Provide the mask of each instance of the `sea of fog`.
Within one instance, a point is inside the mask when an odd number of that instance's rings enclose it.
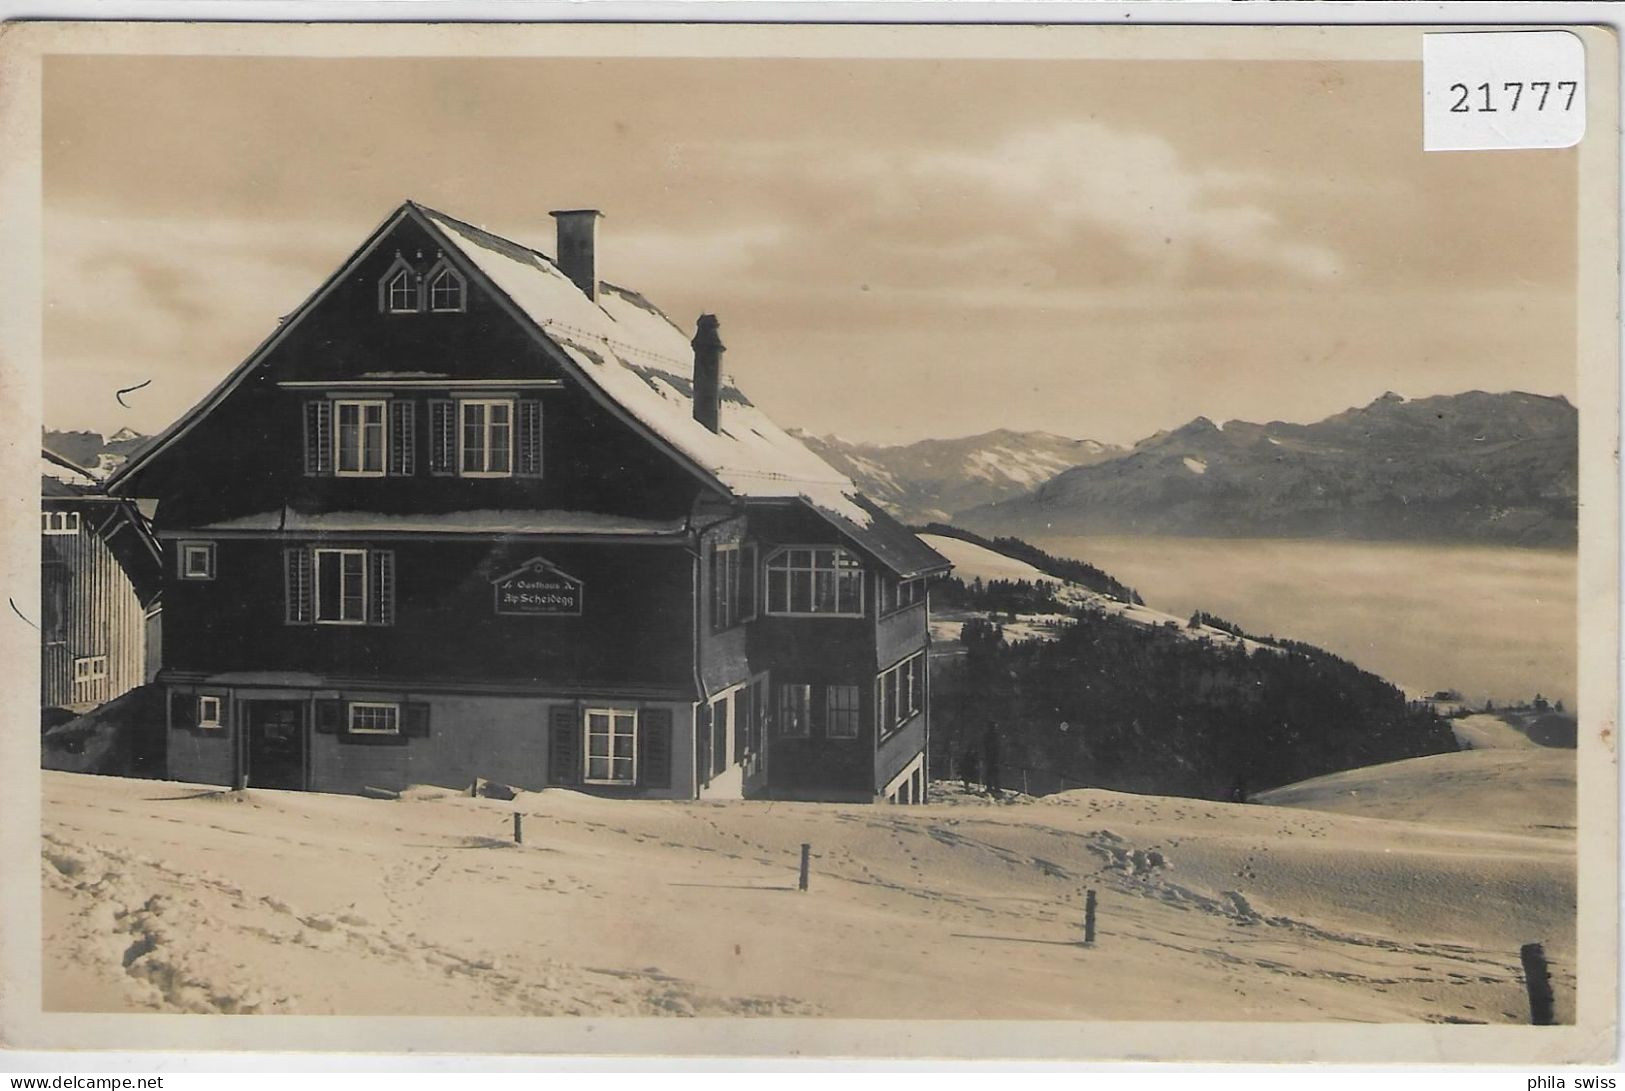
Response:
[[[1184,616],[1199,608],[1262,635],[1272,634],[1316,644],[1419,695],[1453,687],[1475,701],[1488,696],[1499,702],[1532,697],[1537,691],[1572,705],[1576,688],[1576,554],[1568,551],[1327,541],[1052,536],[1032,539],[1047,552],[1086,561],[1136,589],[1150,606]]]

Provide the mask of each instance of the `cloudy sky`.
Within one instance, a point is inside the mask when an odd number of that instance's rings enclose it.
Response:
[[[1575,152],[1422,153],[1417,65],[1393,62],[386,59],[53,56],[44,83],[47,425],[157,431],[213,386],[407,196],[552,252],[551,208],[601,208],[600,267],[605,278],[643,291],[686,328],[702,310],[719,313],[733,375],[782,424],[883,443],[1014,427],[1124,443],[1195,417],[1312,420],[1393,390],[1410,397],[1475,388],[1574,395]],[[112,392],[152,378],[122,409]]]

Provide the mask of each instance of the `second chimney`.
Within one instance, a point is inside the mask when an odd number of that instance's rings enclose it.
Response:
[[[694,353],[693,398],[693,417],[713,433],[720,431],[721,357],[726,350],[719,337],[717,316],[703,313],[698,319],[696,333],[691,343]]]
[[[556,266],[595,303],[599,300],[599,283],[596,270],[596,228],[602,213],[592,209],[551,211],[550,215],[556,219],[557,245]]]

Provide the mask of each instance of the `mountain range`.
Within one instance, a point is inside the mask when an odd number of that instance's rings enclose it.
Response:
[[[798,432],[793,433],[830,464],[854,480],[866,494],[905,522],[922,523],[950,520],[955,513],[1024,494],[1066,470],[1111,459],[1125,453],[1119,447],[1042,432],[1002,429],[954,439],[928,439],[897,447],[855,443],[833,436],[820,437]]]
[[[990,534],[1033,536],[1080,534],[1223,537],[1275,537],[1457,542],[1535,546],[1572,546],[1577,540],[1577,411],[1564,397],[1473,391],[1411,400],[1392,393],[1312,424],[1230,421],[1220,425],[1202,416],[1123,449],[1041,433],[999,431],[960,440],[925,441],[898,448],[843,444],[832,437],[817,441],[819,451],[904,520],[938,519]],[[1086,460],[1032,481],[1073,453],[1082,453]]]
[[[1538,546],[1573,546],[1577,539],[1578,413],[1566,399],[1525,393],[1470,392],[1409,400],[1393,393],[1311,424],[1229,421],[1219,425],[1203,416],[1125,447],[1038,431],[996,430],[971,436],[888,446],[796,433],[807,445],[900,519],[915,524],[945,522],[993,535],[1037,537],[1076,534],[1218,537],[1311,538],[1454,542]],[[43,443],[64,457],[104,474],[148,440],[125,428],[105,439],[98,433],[47,431]]]

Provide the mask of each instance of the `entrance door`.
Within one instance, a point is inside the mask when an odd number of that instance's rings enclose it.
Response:
[[[305,738],[302,703],[294,701],[247,701],[247,783],[252,787],[301,790],[305,788]]]

